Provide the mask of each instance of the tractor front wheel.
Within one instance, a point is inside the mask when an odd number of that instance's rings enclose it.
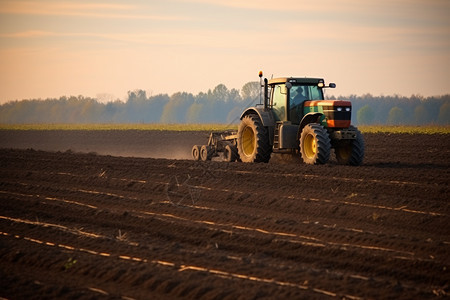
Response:
[[[324,164],[328,162],[330,155],[331,148],[331,144],[330,139],[327,132],[324,127],[316,123],[312,123],[305,126],[302,131],[300,139],[300,150],[303,161],[307,164]]]
[[[356,140],[347,140],[341,141],[336,145],[335,149],[335,153],[338,163],[343,164],[358,166],[362,164],[364,156],[365,148],[364,140],[362,135],[360,131],[354,126],[350,126],[350,128],[356,131]]]

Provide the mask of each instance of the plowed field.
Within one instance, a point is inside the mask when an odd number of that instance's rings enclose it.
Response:
[[[204,133],[136,132],[132,131],[102,132],[23,132],[1,131],[0,151],[0,296],[9,299],[361,299],[412,299],[445,298],[450,296],[450,187],[450,140],[448,135],[366,134],[366,158],[363,167],[338,166],[334,160],[324,166],[310,166],[294,161],[275,160],[267,164],[226,163],[221,161],[197,162],[187,159],[192,145],[204,142]],[[175,158],[175,152],[179,160],[153,157]]]

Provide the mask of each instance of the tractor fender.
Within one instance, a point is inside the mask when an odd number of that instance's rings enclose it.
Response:
[[[249,107],[251,108],[247,108],[242,114],[241,113],[240,120],[247,115],[252,114],[258,115],[261,121],[263,126],[268,127],[272,127],[272,129],[275,125],[275,120],[274,120],[272,112],[268,110],[266,110],[262,107]]]
[[[302,119],[299,126],[297,134],[297,140],[299,140],[303,129],[307,124],[312,123],[320,123],[320,119],[323,114],[318,112],[310,112],[312,113],[307,113]]]

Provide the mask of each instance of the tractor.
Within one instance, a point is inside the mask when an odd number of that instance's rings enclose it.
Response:
[[[324,164],[328,162],[333,147],[338,163],[350,165],[361,165],[363,161],[365,148],[362,134],[357,128],[351,125],[351,116],[352,108],[350,100],[324,100],[324,88],[336,88],[334,82],[326,85],[322,78],[291,77],[285,77],[270,79],[264,78],[261,71],[259,75],[262,90],[260,103],[244,110],[240,117],[240,123],[237,131],[230,131],[219,133],[211,133],[207,145],[196,145],[191,149],[194,160],[209,160],[216,156],[221,156],[227,161],[258,162],[268,162],[273,154],[289,153],[295,155],[300,155],[305,164]]]

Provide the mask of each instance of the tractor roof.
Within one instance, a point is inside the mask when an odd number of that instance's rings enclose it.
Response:
[[[278,78],[270,79],[268,82],[269,85],[285,83],[289,82],[292,84],[311,84],[315,85],[319,83],[319,82],[323,82],[325,81],[321,78],[315,78],[297,77],[280,77],[282,78]]]

